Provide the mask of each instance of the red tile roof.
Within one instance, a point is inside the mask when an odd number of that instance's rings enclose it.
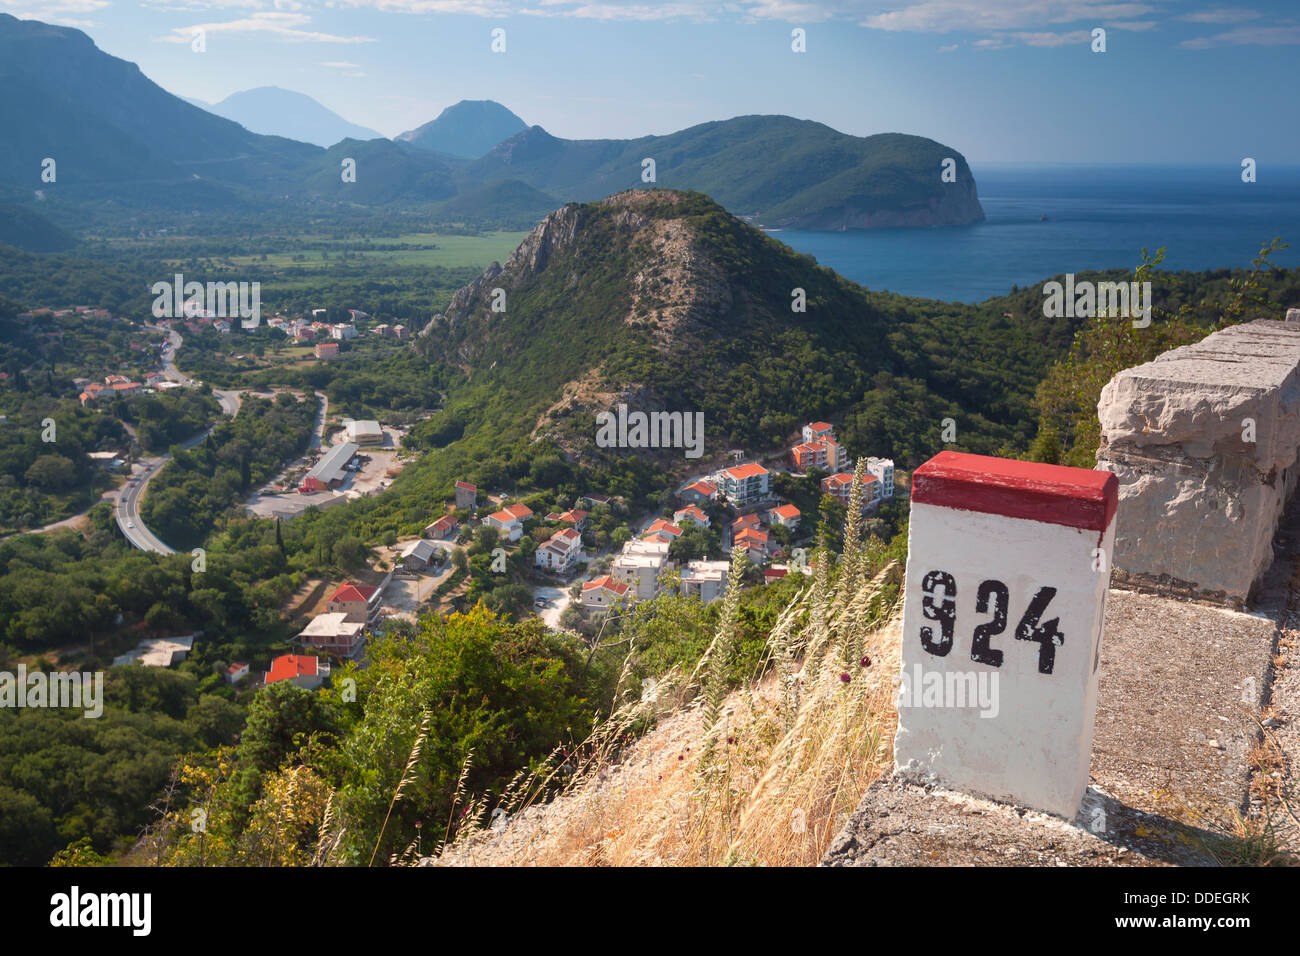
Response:
[[[583,591],[599,588],[604,588],[610,590],[619,595],[625,594],[628,589],[627,583],[620,582],[607,575],[602,576],[583,583]]]
[[[374,586],[358,585],[346,583],[337,589],[329,599],[327,603],[340,602],[368,602],[378,589]]]
[[[515,518],[523,519],[533,516],[532,509],[521,503],[517,503],[506,507],[502,510],[508,513]]]
[[[682,529],[673,523],[661,518],[654,521],[646,528],[645,534],[650,534],[665,533],[677,538],[682,533]]]
[[[818,421],[820,422],[811,422],[808,427],[814,431],[821,431],[829,429],[833,427],[830,423]]]
[[[318,658],[312,656],[288,654],[273,659],[271,669],[266,676],[265,683],[268,684],[304,675],[313,676],[318,673]]]
[[[462,481],[456,481],[455,487],[466,490],[471,490],[476,491],[477,489],[475,485]]]
[[[798,517],[802,514],[796,506],[790,504],[786,504],[770,509],[770,512],[782,518],[788,519]]]
[[[753,462],[726,469],[723,473],[734,480],[741,480],[759,475],[767,474],[767,470],[762,466]]]
[[[683,493],[687,491],[693,491],[706,496],[712,496],[716,491],[716,487],[710,482],[700,480],[692,483],[683,488]]]

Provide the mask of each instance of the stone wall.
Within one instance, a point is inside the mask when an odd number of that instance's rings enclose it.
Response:
[[[1171,587],[1234,604],[1242,604],[1273,560],[1272,540],[1279,518],[1296,485],[1300,444],[1300,323],[1259,320],[1218,331],[1198,343],[1168,351],[1151,362],[1121,372],[1104,387],[1098,407],[1102,438],[1097,467],[1116,473],[1120,483],[1114,563],[1117,580]]]

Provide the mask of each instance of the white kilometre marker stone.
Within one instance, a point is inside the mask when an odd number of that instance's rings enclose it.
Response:
[[[1119,482],[1110,473],[943,451],[913,473],[902,641],[902,672],[894,766],[906,777],[1075,818],[1088,783],[1098,686],[1101,641]]]

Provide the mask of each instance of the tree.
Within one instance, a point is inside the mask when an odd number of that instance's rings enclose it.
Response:
[[[25,478],[29,484],[53,491],[62,491],[74,486],[77,480],[77,469],[72,461],[60,455],[46,454],[38,457],[26,471]]]

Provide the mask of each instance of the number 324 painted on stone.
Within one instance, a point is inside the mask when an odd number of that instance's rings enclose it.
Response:
[[[935,656],[946,657],[952,649],[956,620],[956,581],[949,572],[933,569],[924,576],[921,586],[923,597],[922,612],[926,619],[938,622],[940,634],[936,639],[932,626],[922,626],[920,630],[921,643],[924,649]],[[977,590],[976,611],[981,614],[993,613],[992,619],[976,627],[972,638],[971,660],[998,668],[1003,664],[1004,651],[990,647],[990,639],[1004,632],[1008,623],[1009,591],[1007,585],[997,580],[989,579],[981,582]],[[1044,674],[1052,674],[1056,648],[1064,643],[1064,634],[1058,630],[1059,617],[1041,623],[1042,615],[1057,592],[1056,587],[1044,586],[1037,591],[1016,627],[1014,639],[1039,643],[1038,672]],[[936,600],[936,592],[942,590],[942,597]]]

